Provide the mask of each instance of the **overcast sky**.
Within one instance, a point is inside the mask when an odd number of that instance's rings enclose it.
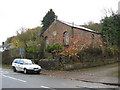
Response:
[[[58,17],[59,20],[62,20],[68,22],[73,22],[76,24],[80,25],[85,23],[89,21],[99,22],[101,19],[101,18],[105,16],[105,12],[104,9],[112,9],[113,11],[117,11],[118,9],[118,3],[120,0],[1,0],[0,3],[0,41],[0,46],[4,40],[5,41],[8,37],[15,35],[16,35],[16,31],[20,29],[22,27],[29,28],[33,28],[41,25],[41,21],[49,9],[54,9],[53,10]]]

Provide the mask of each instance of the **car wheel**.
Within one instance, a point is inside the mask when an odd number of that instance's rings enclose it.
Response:
[[[28,73],[27,69],[24,69],[24,74],[27,74]]]
[[[37,73],[38,74],[40,74],[39,70]]]
[[[15,67],[13,67],[13,71],[16,72],[17,71]]]

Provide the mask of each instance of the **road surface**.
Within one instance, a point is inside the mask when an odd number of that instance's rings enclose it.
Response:
[[[105,85],[106,84],[94,83],[86,82],[73,80],[67,79],[63,79],[55,77],[51,77],[43,74],[25,74],[21,72],[14,72],[10,69],[4,69],[0,68],[0,76],[2,79],[2,88],[46,88],[50,89],[57,88],[118,88],[117,86]]]

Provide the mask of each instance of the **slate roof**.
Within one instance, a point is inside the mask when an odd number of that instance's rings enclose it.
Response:
[[[95,34],[100,34],[100,33],[91,29],[86,28],[79,25],[78,25],[71,23],[59,20],[56,20],[62,23],[71,27],[81,29],[79,30],[84,30],[90,32],[97,33]]]
[[[64,24],[69,26],[73,28],[75,28],[86,31],[98,34],[100,34],[100,33],[91,29],[86,28],[79,25],[78,25],[71,23],[60,20],[57,19],[56,21],[57,21]],[[46,31],[49,27],[43,32],[42,32],[40,36]],[[50,26],[52,24],[51,22]],[[55,20],[54,19],[54,21],[55,21]]]

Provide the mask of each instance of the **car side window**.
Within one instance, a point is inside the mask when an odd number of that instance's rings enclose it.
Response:
[[[20,60],[18,60],[18,64],[20,64]]]
[[[18,60],[15,60],[14,63],[18,63]]]
[[[19,64],[23,64],[23,61],[21,60],[19,60]]]

